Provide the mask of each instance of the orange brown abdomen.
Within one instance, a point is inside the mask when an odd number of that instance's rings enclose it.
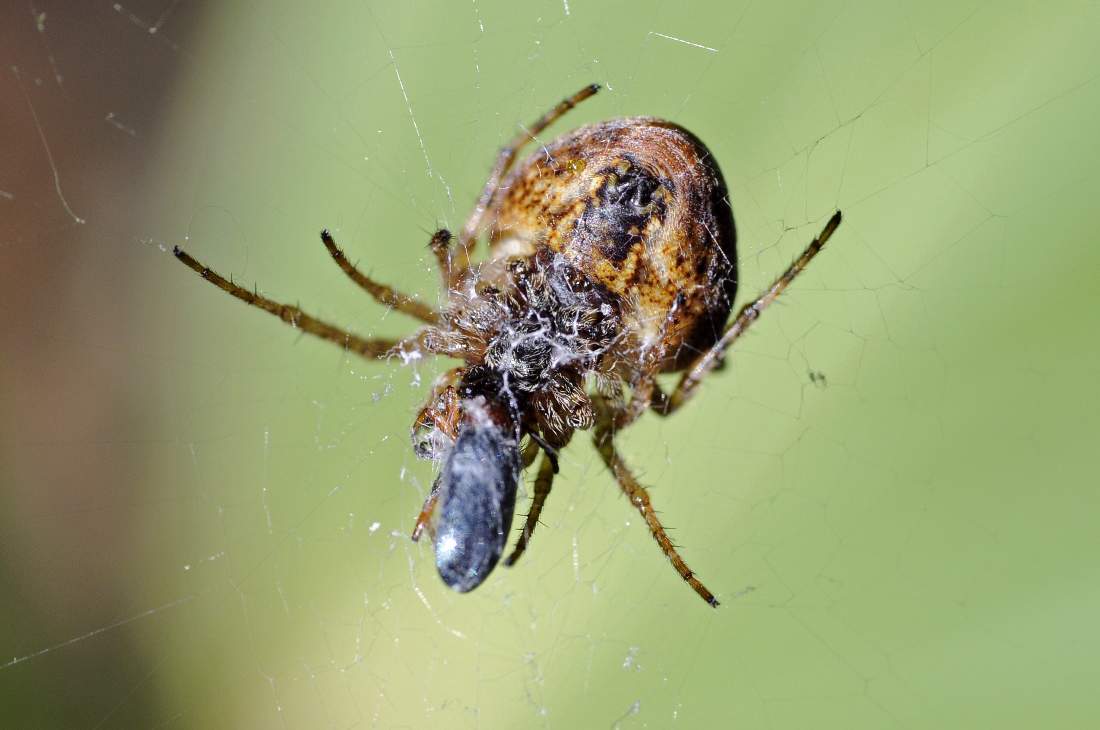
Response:
[[[488,218],[493,258],[532,254],[543,248],[564,256],[571,265],[618,297],[626,336],[620,350],[627,356],[653,349],[664,371],[682,368],[692,355],[710,346],[720,336],[736,291],[735,231],[724,180],[709,151],[693,134],[674,124],[654,118],[640,117],[613,120],[576,129],[531,155],[505,179]]]

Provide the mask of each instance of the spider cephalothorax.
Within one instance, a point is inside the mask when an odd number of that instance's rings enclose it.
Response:
[[[503,404],[524,433],[540,434],[550,443],[565,443],[574,430],[592,427],[595,413],[585,388],[587,374],[603,370],[599,366],[622,331],[618,297],[580,273],[561,256],[544,249],[531,256],[509,258],[498,266],[472,267],[464,272],[462,285],[452,289],[451,302],[441,316],[440,324],[424,332],[425,348],[464,360],[467,365],[446,374],[413,425],[413,448],[421,458],[442,459],[457,436],[463,403],[479,398]]]
[[[617,119],[580,128],[553,141],[513,169],[518,150],[598,87],[592,84],[559,104],[503,149],[454,248],[447,230],[431,238],[447,293],[445,307],[439,312],[360,273],[325,230],[321,240],[345,273],[378,300],[426,324],[404,340],[366,339],[228,281],[177,248],[175,256],[219,288],[299,328],[366,357],[448,355],[464,362],[441,377],[413,423],[413,447],[418,456],[439,462],[439,473],[416,522],[413,539],[434,525],[436,565],[444,583],[463,593],[481,585],[502,555],[510,530],[520,473],[543,452],[534,482],[532,504],[507,565],[524,553],[558,469],[556,455],[578,430],[593,429],[596,449],[678,573],[710,605],[719,603],[682,560],[654,512],[646,489],[635,479],[614,446],[613,437],[649,409],[668,416],[692,397],[703,377],[719,365],[730,346],[805,267],[840,223],[839,212],[776,282],[726,326],[736,288],[735,232],[725,184],[715,161],[701,141],[678,125],[650,117]],[[684,371],[675,390],[666,395],[657,384],[658,373]],[[489,241],[489,257],[475,265],[469,254],[483,234]]]
[[[517,412],[552,440],[557,441],[569,430],[589,428],[595,416],[584,388],[585,374],[597,367],[621,331],[618,297],[579,272],[560,255],[543,249],[534,255],[509,260],[500,282],[477,281],[454,298],[443,319],[449,333],[441,336],[471,365],[464,379],[469,382],[492,381],[488,386],[480,386],[510,401]]]

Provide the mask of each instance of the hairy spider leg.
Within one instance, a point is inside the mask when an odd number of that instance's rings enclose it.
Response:
[[[519,151],[528,143],[536,140],[538,135],[578,104],[596,94],[601,87],[597,84],[590,84],[559,103],[543,115],[529,127],[524,129],[499,151],[496,160],[480,195],[459,236],[459,245],[462,250],[462,260],[454,275],[469,267],[470,258],[484,214],[490,208],[499,186],[501,180],[515,161]]]
[[[539,445],[533,440],[528,440],[521,448],[521,463],[523,470],[529,467],[533,464],[539,453]]]
[[[438,324],[440,320],[439,315],[434,309],[386,285],[375,281],[358,270],[356,266],[349,261],[342,250],[338,246],[327,229],[321,231],[321,240],[336,263],[352,281],[372,296],[376,301],[428,324]]]
[[[638,376],[631,386],[631,397],[622,407],[616,409],[612,426],[614,432],[621,431],[636,421],[649,407],[655,390],[658,386],[656,379],[657,367],[652,367]]]
[[[509,567],[513,565],[525,551],[536,526],[547,497],[550,493],[554,477],[557,470],[552,456],[546,452],[540,462],[533,489],[532,502],[523,527],[512,552],[504,561],[504,565]]]
[[[444,290],[449,290],[456,278],[456,273],[453,269],[451,240],[453,235],[446,229],[439,229],[432,236],[429,242],[429,247],[437,260]]]
[[[837,211],[829,220],[820,233],[778,279],[754,301],[743,306],[735,319],[725,330],[721,338],[709,349],[701,353],[689,366],[672,393],[666,396],[655,384],[653,391],[652,407],[660,415],[669,415],[684,405],[691,397],[704,377],[718,366],[729,348],[761,314],[791,283],[808,265],[813,258],[824,246],[841,222],[841,212]]]
[[[210,283],[245,303],[263,310],[277,317],[294,328],[332,342],[346,350],[370,359],[380,359],[405,348],[419,350],[423,349],[421,332],[403,339],[364,338],[304,313],[296,306],[281,303],[244,288],[226,279],[211,269],[203,265],[177,246],[173,251],[175,257]]]
[[[713,594],[698,579],[679,554],[654,511],[648,492],[636,479],[615,447],[613,441],[616,413],[601,400],[597,400],[597,421],[593,437],[596,449],[629,501],[636,507],[648,526],[654,538],[679,575],[711,606],[716,607],[720,604]]]

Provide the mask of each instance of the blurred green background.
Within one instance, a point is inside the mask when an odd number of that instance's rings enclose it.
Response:
[[[1085,727],[1099,716],[1096,442],[1100,429],[1100,355],[1095,202],[1100,194],[1100,8],[1094,2],[542,3],[138,3],[77,9],[37,3],[5,11],[0,126],[0,704],[6,728],[678,727],[797,728]],[[433,473],[410,453],[407,429],[441,363],[414,367],[352,360],[213,290],[171,258],[177,243],[228,276],[365,334],[400,335],[413,323],[368,301],[329,260],[316,235],[325,226],[364,269],[433,303],[439,299],[426,240],[437,226],[460,227],[499,144],[563,96],[594,80],[606,88],[551,131],[624,114],[662,115],[695,131],[711,148],[727,176],[739,232],[743,300],[770,282],[838,207],[846,220],[827,250],[749,335],[689,409],[666,421],[646,419],[621,439],[690,564],[724,603],[711,611],[678,579],[583,437],[570,447],[529,553],[470,595],[451,594],[436,578],[430,548],[406,538]]]

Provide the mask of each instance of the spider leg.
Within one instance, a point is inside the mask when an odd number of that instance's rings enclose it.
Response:
[[[654,372],[642,374],[632,385],[631,399],[620,408],[615,409],[611,429],[615,433],[624,429],[636,421],[646,410],[650,405],[654,392],[658,387]]]
[[[534,485],[531,507],[526,517],[524,525],[512,552],[504,561],[504,566],[512,566],[524,552],[538,523],[541,512],[551,488],[555,473],[557,470],[554,462],[548,451],[540,461],[539,468]]]
[[[615,447],[613,441],[615,413],[604,404],[597,403],[597,422],[594,434],[594,441],[598,452],[629,500],[637,509],[649,527],[652,535],[679,574],[708,605],[716,607],[720,604],[712,593],[700,582],[679,554],[653,509],[648,492],[634,477]]]
[[[559,471],[558,461],[557,457],[560,449],[553,446],[535,431],[530,431],[528,435],[532,443],[533,443],[544,452],[545,456],[550,462],[552,469],[555,474]],[[530,462],[525,465],[529,466]]]
[[[440,489],[440,478],[438,475],[433,483],[430,493],[426,499],[418,516],[411,535],[411,541],[417,542],[426,527],[429,531],[429,535],[434,540],[433,528],[431,526],[430,521],[438,500]]]
[[[841,214],[838,210],[826,224],[820,233],[778,279],[754,301],[743,306],[734,321],[727,327],[719,340],[709,349],[701,353],[690,365],[671,394],[665,395],[659,388],[655,389],[652,404],[655,411],[662,415],[670,415],[687,402],[693,394],[704,377],[718,366],[728,349],[807,266],[812,259],[824,246],[841,222]]]
[[[321,239],[334,260],[348,277],[380,303],[395,309],[428,324],[439,324],[439,314],[432,308],[388,286],[377,282],[360,272],[356,266],[349,261],[326,228],[321,233]]]
[[[447,229],[439,229],[431,238],[429,246],[436,258],[439,266],[442,283],[445,289],[450,289],[454,282],[457,274],[452,259],[452,235]]]
[[[594,95],[600,88],[598,84],[590,84],[559,103],[543,115],[528,128],[524,129],[500,150],[481,193],[459,236],[459,243],[463,251],[463,269],[469,266],[470,257],[483,216],[490,207],[501,180],[513,164],[519,151],[529,142],[535,140],[539,134],[582,101]]]
[[[347,351],[354,352],[366,358],[381,359],[399,349],[421,349],[422,332],[403,339],[364,338],[304,313],[296,306],[281,303],[244,288],[218,274],[200,263],[180,248],[175,246],[173,253],[179,260],[206,280],[241,301],[270,313],[295,328],[339,345]]]
[[[525,443],[521,448],[521,464],[523,469],[530,467],[537,457],[539,453],[539,444],[532,439]]]

